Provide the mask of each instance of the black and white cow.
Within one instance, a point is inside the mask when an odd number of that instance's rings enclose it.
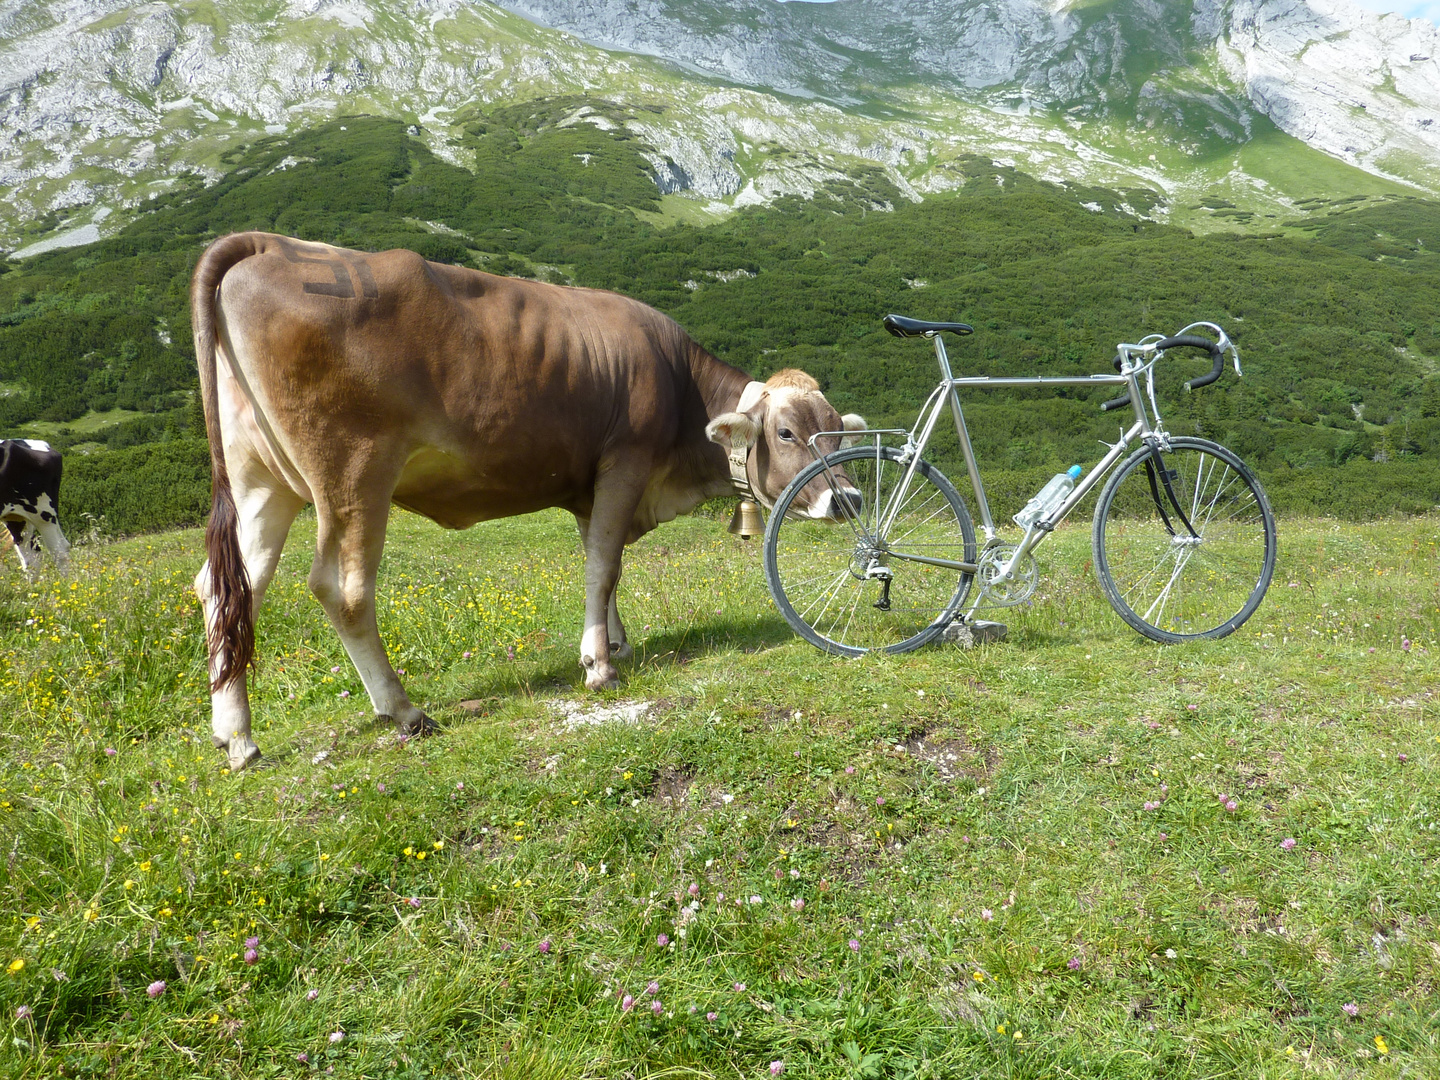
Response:
[[[62,471],[62,456],[42,440],[0,440],[0,520],[8,530],[26,572],[32,579],[37,576],[43,559],[42,542],[62,572],[68,571],[70,545],[61,531],[58,521],[58,500]]]

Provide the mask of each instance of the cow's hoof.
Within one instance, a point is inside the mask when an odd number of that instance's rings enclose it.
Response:
[[[261,751],[248,735],[235,735],[226,745],[217,738],[211,738],[218,748],[225,751],[231,773],[238,773],[257,764],[261,758]]]
[[[436,733],[439,729],[433,720],[423,713],[418,713],[409,720],[397,723],[397,730],[406,737],[425,737]]]
[[[587,689],[594,691],[616,689],[619,685],[619,678],[618,673],[612,664],[597,662],[587,668],[585,682]]]
[[[634,654],[633,648],[628,641],[618,642],[611,642],[611,651],[610,653],[612,661],[627,661],[633,658]]]

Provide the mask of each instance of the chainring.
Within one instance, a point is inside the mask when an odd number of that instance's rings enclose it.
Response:
[[[1038,579],[1038,567],[1032,554],[1027,553],[1013,570],[1009,580],[1002,579],[1000,575],[1002,567],[1010,561],[1017,549],[1015,545],[997,545],[984,551],[978,561],[977,577],[982,602],[995,607],[1007,607],[1019,605],[1030,598],[1036,590]]]

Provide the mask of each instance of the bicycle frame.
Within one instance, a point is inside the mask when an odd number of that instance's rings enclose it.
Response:
[[[1031,524],[1005,564],[996,568],[999,580],[1010,580],[1018,564],[1096,487],[1129,450],[1137,438],[1165,448],[1168,443],[1154,394],[1153,369],[1163,353],[1154,347],[1163,335],[1153,335],[1137,344],[1119,345],[1119,373],[1082,376],[954,376],[940,331],[927,334],[932,339],[943,378],[922,407],[913,429],[868,429],[857,432],[819,432],[808,443],[812,455],[823,461],[815,441],[824,435],[840,435],[853,441],[874,435],[878,451],[882,435],[905,435],[904,453],[908,459],[906,471],[884,508],[877,508],[876,533],[886,536],[907,496],[915,471],[947,405],[951,412],[978,509],[987,550],[1002,543],[992,516],[958,393],[960,387],[1124,386],[1135,416],[1133,425],[1121,431],[1118,443],[1108,445],[1108,452],[1080,481],[1054,513]],[[978,572],[980,564],[892,551],[891,557],[972,573]],[[1178,332],[1182,335],[1201,326],[1217,334],[1222,354],[1225,349],[1232,351],[1237,375],[1240,371],[1238,351],[1219,325],[1199,321]],[[853,529],[860,523],[847,500],[839,500]],[[835,487],[835,477],[826,465],[827,480]],[[1141,375],[1145,376],[1145,394],[1141,393]]]

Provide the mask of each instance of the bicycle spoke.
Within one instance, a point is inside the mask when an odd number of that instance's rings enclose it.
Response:
[[[903,534],[888,538],[886,543],[893,547],[899,547],[909,536],[941,519],[946,514],[950,512],[948,505],[942,504],[935,509],[928,517],[915,523]]]
[[[1149,572],[1142,578],[1135,581],[1128,587],[1123,595],[1127,602],[1148,585],[1150,581],[1160,575],[1164,565],[1171,557],[1171,552],[1167,544],[1167,551]]]
[[[1146,473],[1149,458],[1136,452],[1108,484],[1097,509],[1095,549],[1097,571],[1112,605],[1133,628],[1160,641],[1176,641],[1199,636],[1224,636],[1250,615],[1267,587],[1274,562],[1274,531],[1258,484],[1228,451],[1204,440],[1177,436],[1165,454],[1165,470],[1175,473],[1170,485],[1187,506],[1194,535],[1170,534],[1165,528],[1166,507],[1155,505]]]
[[[957,610],[972,577],[970,572],[905,562],[906,554],[933,550],[943,557],[953,552],[955,561],[974,561],[974,531],[953,486],[924,462],[918,462],[903,497],[899,487],[909,468],[893,449],[853,448],[824,459],[837,473],[842,469],[869,502],[853,527],[830,530],[820,523],[773,518],[766,540],[766,565],[772,592],[789,624],[820,647],[851,654],[878,648],[901,652],[930,639],[948,614]],[[814,466],[801,474],[777,503],[776,514],[785,511],[803,479],[818,475]],[[877,522],[890,521],[889,536],[877,537]],[[889,601],[883,609],[875,605],[882,596]]]
[[[1252,494],[1242,501],[1238,501],[1234,508],[1223,517],[1215,519],[1216,523],[1221,523],[1235,519],[1240,514],[1252,511],[1258,512],[1258,506]],[[1255,521],[1245,522],[1253,526]]]
[[[1163,623],[1164,608],[1170,597],[1171,593],[1180,574],[1189,559],[1183,556],[1177,556],[1175,560],[1175,567],[1161,592],[1143,616],[1146,621],[1158,626]]]
[[[828,608],[831,599],[838,595],[845,583],[845,578],[850,575],[847,569],[832,577],[833,584],[827,589],[817,596],[810,606],[799,614],[808,621],[819,621],[809,619],[816,604],[824,601],[820,609],[820,614],[823,615]]]

